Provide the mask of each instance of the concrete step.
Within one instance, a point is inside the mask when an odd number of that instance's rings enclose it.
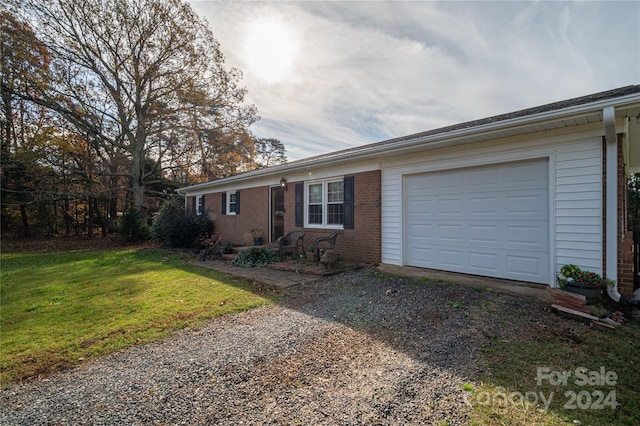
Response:
[[[238,253],[230,253],[228,254],[224,254],[222,255],[222,259],[226,261],[231,261],[235,259],[237,257]]]

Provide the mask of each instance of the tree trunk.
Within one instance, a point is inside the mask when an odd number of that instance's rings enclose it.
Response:
[[[21,204],[20,207],[20,211],[22,220],[24,235],[28,237],[29,235],[30,237],[30,231],[27,213],[25,204]]]
[[[142,123],[145,123],[146,117],[138,110],[138,127],[136,128],[135,135],[131,134],[132,138],[132,147],[131,151],[132,157],[132,183],[131,187],[132,191],[132,207],[139,212],[142,218],[147,219],[147,212],[144,204],[145,192],[144,174],[145,174],[144,166],[145,162],[145,150],[146,134]],[[139,110],[142,108],[136,108]]]
[[[87,226],[87,236],[90,238],[94,237],[93,236],[93,214],[93,200],[90,196],[88,199],[88,216],[85,221],[85,222]]]
[[[68,236],[71,234],[71,221],[72,221],[71,217],[69,213],[70,206],[69,205],[69,200],[65,195],[64,202],[64,209],[63,214],[65,231],[65,235]]]

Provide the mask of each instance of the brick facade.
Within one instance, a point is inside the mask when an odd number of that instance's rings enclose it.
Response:
[[[617,271],[618,278],[617,280],[618,290],[623,296],[632,297],[634,288],[633,273],[633,232],[626,230],[627,218],[627,178],[625,173],[625,169],[623,147],[623,141],[624,135],[619,134],[617,145],[618,168],[616,177],[617,183],[617,223],[618,227],[617,238],[617,248],[618,260]],[[607,239],[606,226],[606,202],[607,198],[606,189],[607,176],[606,171],[606,142],[603,137],[603,205],[602,209],[603,243],[603,271],[606,271],[606,256],[607,250],[606,243]]]
[[[378,170],[369,172],[354,174],[354,229],[347,229],[341,230],[336,243],[336,250],[343,258],[361,262],[380,263],[381,257],[381,172]],[[292,182],[288,184],[289,190],[285,195],[285,233],[295,230],[305,230],[305,247],[311,247],[315,238],[328,235],[335,231],[328,229],[307,228],[295,226],[295,195],[293,189],[298,182]]]
[[[214,228],[215,232],[222,237],[223,242],[235,245],[246,246],[253,245],[253,238],[251,230],[256,229],[263,229],[263,241],[266,243],[268,239],[269,221],[269,186],[259,187],[239,190],[240,196],[240,213],[235,215],[231,214],[222,214],[222,193],[205,194],[205,210],[208,216],[214,223]]]
[[[623,141],[624,135],[620,134],[618,137],[618,147],[617,145],[618,161],[617,192],[618,198],[618,216],[617,220],[618,226],[624,226],[624,229],[618,229],[618,289],[620,293],[628,297],[632,297],[634,288],[633,271],[633,232],[626,229],[627,227],[627,177],[625,173],[625,168],[623,152]]]
[[[381,171],[376,171],[354,174],[354,228],[341,230],[336,243],[336,249],[343,259],[364,262],[379,263],[381,258]],[[253,238],[250,231],[256,227],[264,230],[263,240],[266,244],[269,238],[270,220],[269,210],[270,190],[268,186],[240,190],[240,215],[222,215],[222,193],[205,194],[205,210],[208,216],[214,223],[215,232],[222,236],[223,242],[235,245],[248,246],[253,244]],[[305,247],[311,247],[315,238],[333,233],[331,229],[295,227],[295,184],[303,182],[289,182],[284,198],[285,208],[285,233],[296,230],[304,230],[306,233],[304,241]],[[192,211],[193,197],[187,197],[187,210]]]

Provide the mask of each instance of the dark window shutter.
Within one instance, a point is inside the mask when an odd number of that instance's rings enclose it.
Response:
[[[354,229],[354,176],[349,176],[344,178],[344,184],[343,182],[344,190],[344,223],[343,225],[345,229]]]
[[[191,213],[196,214],[197,204],[197,196],[193,196],[191,200],[192,202],[192,204]]]
[[[235,212],[236,214],[240,214],[240,191],[236,191],[236,208]]]
[[[202,214],[204,214],[206,210],[205,202],[206,200],[206,198],[203,194],[202,196]]]
[[[226,214],[227,194],[223,192],[221,195],[222,203],[221,209],[222,215],[226,215]]]
[[[297,183],[295,186],[295,227],[304,227],[304,183]]]

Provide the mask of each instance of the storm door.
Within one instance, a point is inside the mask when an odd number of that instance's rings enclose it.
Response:
[[[271,187],[271,194],[271,241],[274,242],[280,237],[284,237],[284,216],[285,212],[284,203],[284,196],[285,190],[281,187]]]

